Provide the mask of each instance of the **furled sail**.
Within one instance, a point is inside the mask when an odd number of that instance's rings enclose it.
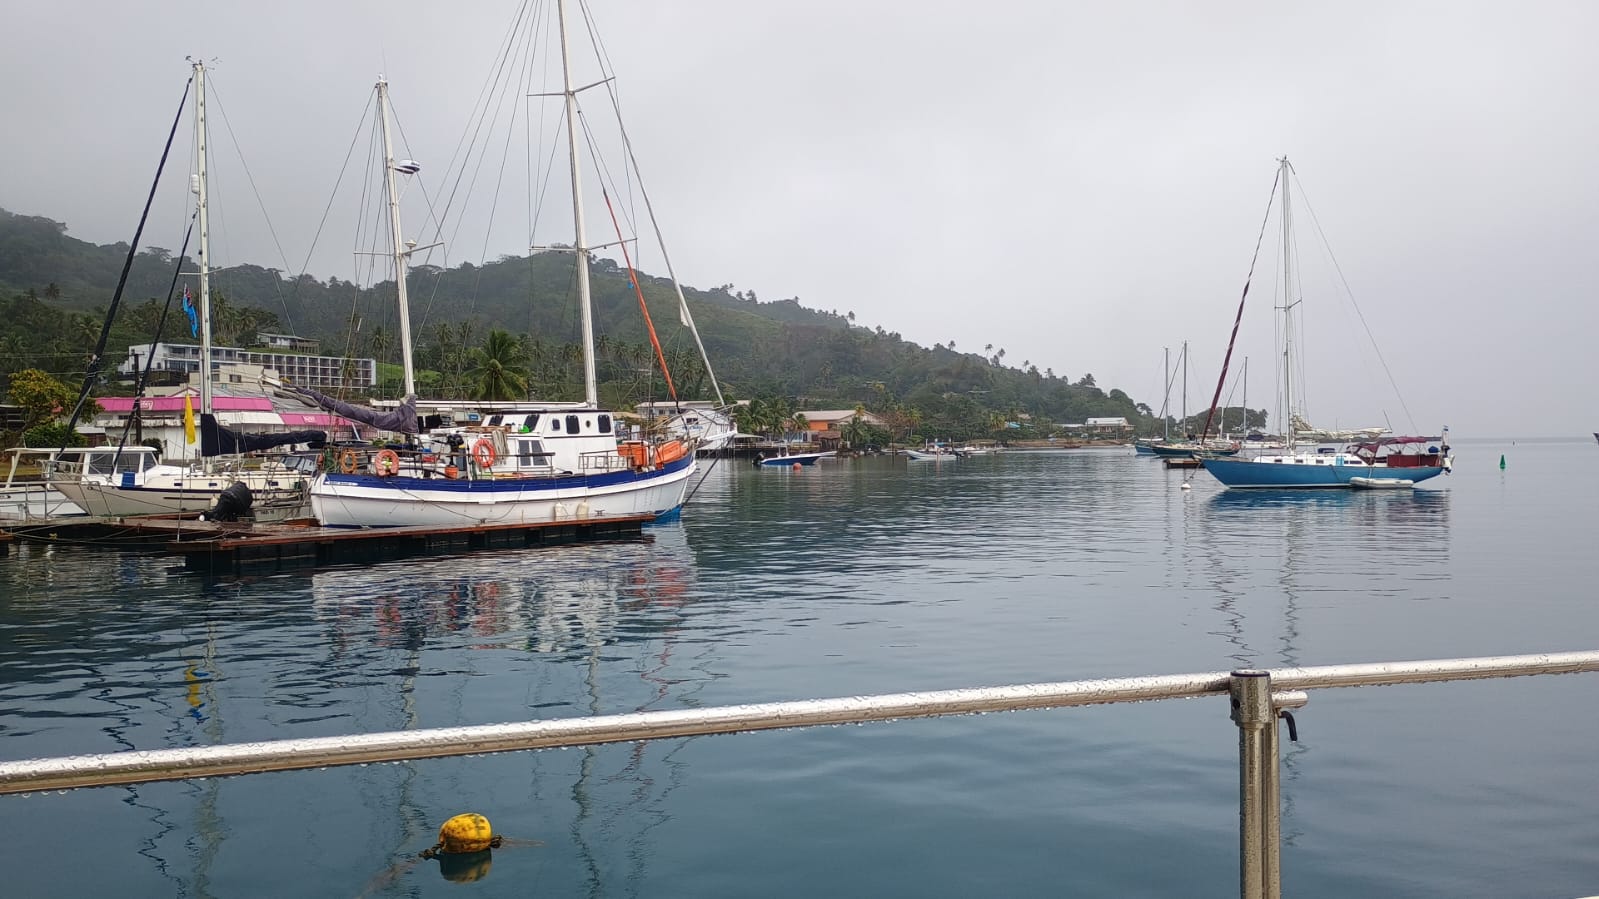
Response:
[[[199,437],[202,456],[207,457],[245,453],[298,444],[308,444],[314,449],[321,448],[327,441],[327,433],[320,430],[305,430],[280,433],[240,433],[220,424],[212,414],[201,414],[200,419]]]
[[[407,395],[395,410],[386,412],[344,402],[306,387],[288,386],[289,390],[306,398],[324,410],[382,430],[411,435],[418,434],[418,428],[415,395]]]

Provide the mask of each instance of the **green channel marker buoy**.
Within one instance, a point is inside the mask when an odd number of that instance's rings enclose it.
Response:
[[[1500,469],[1503,470],[1506,468],[1506,460],[1504,455],[1502,453],[1499,465]]]

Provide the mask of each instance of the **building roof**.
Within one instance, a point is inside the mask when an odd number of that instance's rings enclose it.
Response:
[[[855,408],[845,410],[801,410],[796,414],[803,415],[808,422],[825,422],[849,420],[857,414]],[[879,417],[868,411],[862,411],[862,420],[869,422],[882,422]]]

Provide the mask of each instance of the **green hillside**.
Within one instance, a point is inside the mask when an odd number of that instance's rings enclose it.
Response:
[[[1026,370],[1005,366],[1002,351],[990,356],[914,344],[895,333],[852,325],[851,316],[807,308],[793,298],[767,302],[727,286],[708,290],[684,289],[717,377],[729,399],[784,398],[794,409],[864,407],[896,418],[907,435],[970,437],[1049,433],[1053,422],[1080,422],[1090,416],[1123,416],[1147,433],[1159,428],[1146,408],[1118,389],[1102,390],[1089,374],[1073,381],[1030,365]],[[516,336],[532,396],[553,399],[580,398],[579,328],[572,254],[548,252],[476,265],[413,268],[409,281],[419,377],[431,396],[468,396],[475,349],[497,328]],[[68,379],[80,378],[127,253],[127,244],[97,245],[70,237],[61,222],[0,212],[0,374],[38,367]],[[257,330],[282,330],[320,339],[325,353],[373,356],[387,363],[399,360],[392,282],[363,290],[347,280],[287,277],[279,270],[244,264],[221,271],[213,278],[215,330],[218,344],[248,343]],[[608,259],[596,259],[591,270],[602,396],[615,407],[666,396],[636,298],[625,272]],[[107,353],[110,366],[122,361],[129,345],[150,341],[177,264],[170,251],[149,246],[137,255]],[[645,274],[640,285],[683,399],[711,399],[710,385],[688,329],[680,323],[671,282]],[[174,307],[161,334],[164,340],[189,341],[187,319]],[[377,393],[393,396],[399,385],[387,380]]]

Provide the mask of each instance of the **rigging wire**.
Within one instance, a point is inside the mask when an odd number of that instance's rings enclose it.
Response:
[[[184,259],[198,215],[197,207],[191,215],[176,262],[166,301],[159,316],[149,347],[149,354],[142,369],[135,368],[134,403],[124,424],[123,432],[117,446],[118,454],[126,446],[129,434],[134,422],[140,415],[139,400],[143,398],[154,363],[155,351],[164,329],[182,272]]]
[[[678,296],[680,321],[693,337],[719,406],[725,406],[726,402],[697,328],[671,261],[662,232],[646,187],[621,112],[621,101],[612,77],[605,82],[612,101],[622,146],[632,173],[638,177],[638,192],[642,198],[668,275]],[[610,57],[596,29],[587,2],[578,0],[593,43],[599,57],[603,75],[610,76]]]
[[[94,351],[90,357],[78,398],[70,415],[64,433],[62,451],[66,449],[65,441],[74,433],[76,424],[84,408],[95,379],[100,371],[104,352],[134,258],[181,119],[193,79],[192,75],[185,83],[185,87],[142,212],[111,301]]]
[[[460,180],[464,175],[466,163],[462,156],[462,147],[466,145],[466,157],[470,157],[471,147],[475,145],[483,123],[479,111],[480,106],[486,110],[486,99],[492,86],[498,83],[500,74],[521,23],[533,4],[533,0],[523,0],[511,24],[507,29],[501,47],[496,56],[497,61],[490,71],[468,116],[468,127],[462,134],[449,162],[445,168],[446,175],[444,180],[448,182],[448,173],[455,171],[456,162],[461,161],[461,168],[446,200],[443,211],[436,219],[435,241],[442,240],[443,221],[448,215],[460,186]],[[468,132],[472,133],[469,144],[467,137]]]
[[[627,250],[627,241],[622,239],[621,230],[608,193],[601,191],[618,237],[620,246],[627,268],[628,276],[636,294],[644,321],[669,393],[674,403],[678,403],[678,395],[644,298],[637,273],[634,269]]]
[[[1413,430],[1419,432],[1418,428],[1395,378],[1381,351],[1374,334],[1355,299],[1346,277],[1333,252],[1300,180],[1296,171],[1292,173],[1295,182],[1299,187],[1300,195],[1313,222],[1343,287],[1346,295],[1371,344],[1381,366]]]
[[[265,205],[242,150],[232,129],[220,96],[213,81],[210,85],[213,100],[216,104],[226,130],[238,156],[247,179],[251,187],[285,270],[289,270],[289,263],[287,257]],[[283,294],[282,278],[274,278],[273,282],[289,333],[294,333],[295,329],[293,321]]]
[[[1241,295],[1221,372],[1202,434],[1201,440],[1208,439],[1210,426],[1226,377],[1253,275],[1263,241],[1280,177],[1279,172],[1274,178],[1273,184],[1250,266]]]
[[[301,280],[310,268],[310,261],[329,217],[333,205],[336,199],[360,136],[364,130],[367,116],[372,110],[375,104],[369,100],[364,106],[362,116],[353,135],[334,185],[312,238],[310,247],[296,277],[294,292],[291,296],[297,296]]]

